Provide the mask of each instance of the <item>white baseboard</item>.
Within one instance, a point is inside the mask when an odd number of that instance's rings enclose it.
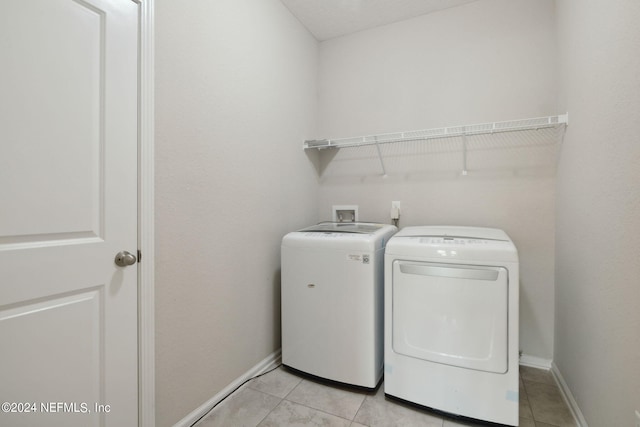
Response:
[[[522,354],[520,358],[519,365],[524,366],[531,367],[541,369],[550,370],[552,366],[552,360],[524,354]]]
[[[246,381],[275,367],[280,364],[281,358],[281,349],[278,349],[250,369],[231,383],[217,394],[176,423],[173,427],[189,427],[209,411],[217,404],[225,398]]]
[[[556,364],[552,363],[551,371],[564,399],[572,414],[579,427],[589,427],[575,399],[563,377]]]

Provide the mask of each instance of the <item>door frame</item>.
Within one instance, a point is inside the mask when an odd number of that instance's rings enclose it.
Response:
[[[139,96],[138,203],[138,247],[142,255],[138,267],[138,384],[138,423],[140,427],[155,427],[155,355],[154,290],[154,125],[154,0],[132,0],[140,5],[139,18]]]

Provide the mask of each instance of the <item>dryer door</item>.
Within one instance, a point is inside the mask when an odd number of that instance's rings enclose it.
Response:
[[[395,260],[393,264],[392,303],[392,344],[394,352],[434,362],[460,367],[504,374],[507,370],[508,271],[505,267],[462,265]]]

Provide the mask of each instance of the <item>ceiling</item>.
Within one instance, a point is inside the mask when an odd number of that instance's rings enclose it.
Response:
[[[280,0],[288,8],[317,39],[321,41],[375,27],[407,19],[471,2],[476,0]]]

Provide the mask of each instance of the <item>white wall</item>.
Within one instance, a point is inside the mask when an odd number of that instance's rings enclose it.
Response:
[[[156,402],[158,426],[169,426],[180,420],[280,346],[279,246],[284,233],[317,221],[317,175],[314,167],[301,148],[302,141],[314,132],[316,110],[317,43],[278,0],[197,0],[186,2],[156,0],[156,254]]]
[[[570,111],[570,120],[560,158],[558,177],[556,255],[556,316],[554,361],[569,387],[590,426],[634,426],[634,410],[640,410],[640,108],[640,5],[636,0],[595,1],[563,0],[557,2],[557,20],[559,40],[561,107]]]
[[[324,42],[319,46],[277,0],[232,0],[180,2],[156,0],[156,237],[157,425],[173,425],[279,346],[279,243],[284,232],[330,217],[331,204],[359,204],[361,219],[386,222],[391,200],[402,200],[401,226],[448,223],[505,228],[517,244],[521,260],[521,348],[529,355],[555,360],[590,425],[632,425],[633,408],[640,408],[639,260],[640,126],[639,4],[634,0],[599,1],[554,0],[486,0]],[[383,179],[374,148],[322,153],[317,173],[313,154],[303,154],[299,141],[311,137],[337,137],[541,116],[566,112],[572,113],[556,175],[556,147],[547,144],[547,136],[524,140],[507,137],[469,139],[468,176],[461,177],[461,140],[383,147],[388,177]]]
[[[342,137],[544,116],[560,113],[556,107],[556,44],[553,0],[481,0],[469,4],[324,42],[320,46],[319,105],[319,137]],[[402,201],[401,226],[428,224],[451,224],[496,227],[506,230],[518,247],[521,263],[521,347],[525,354],[549,360],[553,355],[555,191],[556,148],[545,144],[549,139],[514,139],[511,134],[493,138],[470,138],[468,160],[469,176],[460,176],[462,164],[461,140],[451,140],[422,144],[383,146],[388,177],[382,179],[375,149],[348,149],[322,155],[319,217],[329,219],[332,204],[358,204],[361,220],[388,222],[391,200]]]

